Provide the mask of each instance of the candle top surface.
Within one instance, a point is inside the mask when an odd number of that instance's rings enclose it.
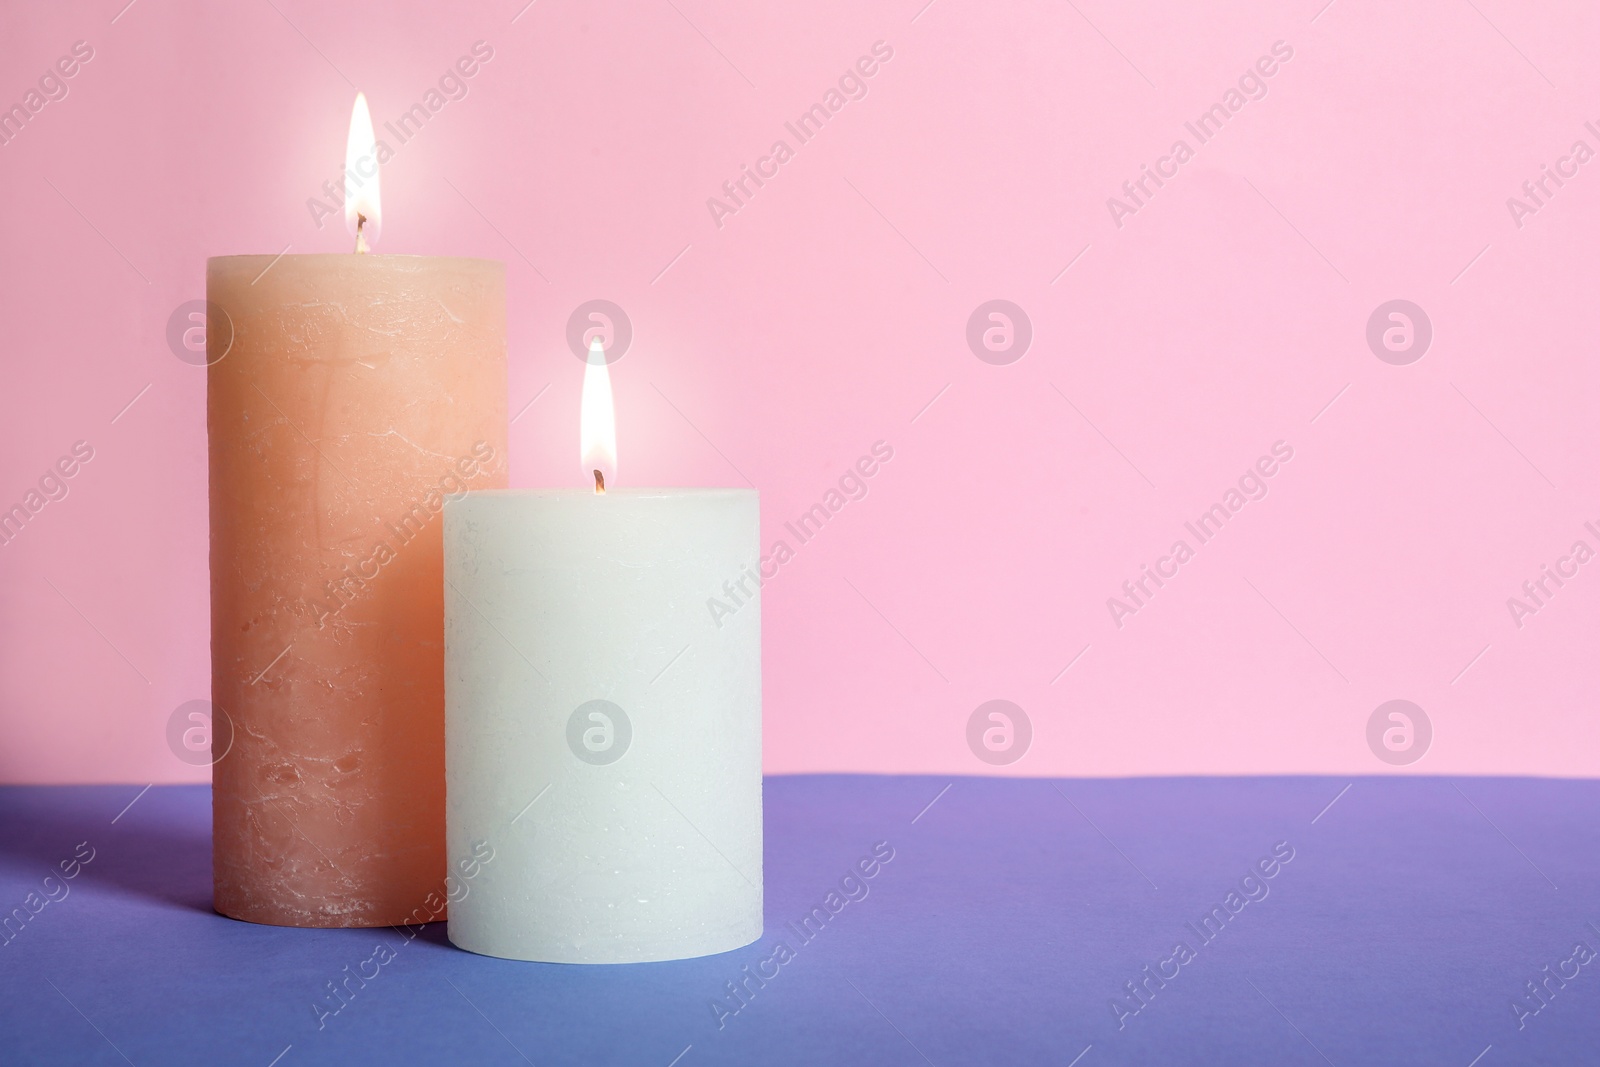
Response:
[[[503,270],[505,265],[503,260],[475,257],[377,253],[358,253],[346,251],[274,255],[270,253],[256,254],[243,254],[207,257],[207,263],[289,260],[302,261],[322,260],[355,263],[381,263],[395,265],[453,262],[492,265]]]
[[[755,488],[720,487],[608,487],[604,493],[596,493],[592,488],[581,486],[567,487],[545,487],[471,490],[466,497],[472,499],[501,499],[510,501],[546,498],[578,498],[589,497],[602,501],[609,499],[679,498],[688,496],[717,497],[753,496],[759,494]]]

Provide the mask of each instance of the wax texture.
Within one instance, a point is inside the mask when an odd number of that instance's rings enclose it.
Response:
[[[759,508],[753,489],[612,489],[603,495],[584,489],[477,492],[445,508],[447,806],[451,857],[490,847],[495,859],[471,869],[450,909],[449,937],[459,948],[507,958],[572,963],[638,962],[708,955],[746,945],[762,934],[762,850]],[[732,613],[710,610],[729,582],[741,590]]]
[[[504,264],[485,260],[349,254],[217,257],[208,261],[208,400],[213,719],[233,727],[214,729],[214,886],[217,911],[252,922],[315,927],[377,926],[442,918],[444,909],[442,506],[450,495],[508,483]]]

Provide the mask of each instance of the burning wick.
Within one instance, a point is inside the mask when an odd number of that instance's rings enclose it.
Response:
[[[599,336],[590,337],[588,359],[585,366],[581,397],[579,440],[581,466],[590,470],[594,478],[594,494],[605,495],[607,473],[614,479],[617,472],[617,458],[614,405],[603,345]]]
[[[359,254],[369,252],[369,242],[373,244],[381,237],[382,221],[379,172],[376,164],[381,158],[372,125],[370,111],[364,94],[358,92],[352,109],[344,159],[344,184],[343,214],[347,230],[355,239],[355,252]]]

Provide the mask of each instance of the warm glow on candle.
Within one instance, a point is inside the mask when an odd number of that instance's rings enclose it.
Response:
[[[613,483],[617,464],[614,405],[605,352],[600,339],[596,337],[591,340],[581,393],[580,450],[585,476],[593,476],[596,493],[604,493],[606,485]]]
[[[377,145],[369,109],[364,94],[358,92],[352,112],[347,142],[344,178],[346,191],[345,212],[347,226],[357,242],[356,251],[363,252],[376,243],[381,224]]]

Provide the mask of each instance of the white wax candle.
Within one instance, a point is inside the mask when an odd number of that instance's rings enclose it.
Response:
[[[763,932],[759,595],[754,581],[738,610],[713,620],[706,601],[755,567],[759,554],[758,497],[751,489],[609,489],[603,496],[588,490],[500,490],[469,494],[444,508],[447,836],[452,857],[485,839],[496,855],[449,910],[449,938],[459,947],[487,955],[552,962],[611,963],[685,958],[730,950],[753,942]]]

